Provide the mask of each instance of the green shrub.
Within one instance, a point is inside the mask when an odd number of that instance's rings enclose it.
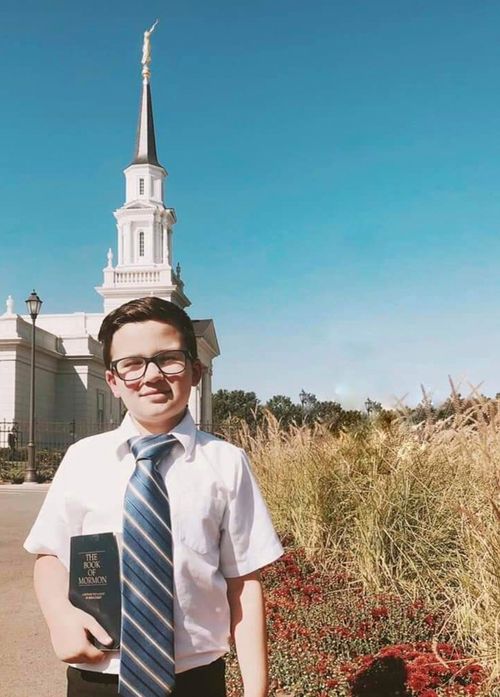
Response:
[[[27,448],[20,448],[15,451],[14,455],[15,459],[10,459],[12,455],[11,451],[7,449],[0,450],[0,481],[17,484],[23,483],[28,457]],[[36,451],[36,474],[37,482],[42,482],[51,481],[64,454],[62,450],[55,450],[41,449]]]

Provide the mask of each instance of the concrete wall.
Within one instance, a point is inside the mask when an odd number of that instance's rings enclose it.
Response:
[[[115,427],[121,422],[121,410],[120,401],[113,396],[104,378],[104,365],[98,365],[96,361],[90,368],[88,379],[88,388],[87,392],[88,398],[88,408],[91,420],[94,422],[98,422],[98,405],[99,397],[99,393],[103,402],[104,420],[104,424],[107,426],[112,423]]]
[[[55,419],[56,380],[58,364],[58,359],[38,351],[35,362],[35,411],[36,419],[42,421],[51,421]],[[16,351],[16,362],[15,415],[15,419],[21,421],[27,421],[30,417],[31,356],[30,347],[21,344]]]
[[[49,315],[42,312],[37,319],[37,326],[58,337],[83,337],[89,334],[93,334],[96,326],[102,318],[103,314],[78,312],[65,314]],[[30,321],[28,317],[27,321]]]
[[[56,381],[55,416],[55,421],[79,421],[87,419],[86,393],[87,389],[87,374],[86,366],[76,365],[68,359],[63,359],[59,361],[59,370]]]
[[[0,352],[0,420],[4,420],[11,421],[15,419],[15,395],[16,373],[16,352],[14,350]]]

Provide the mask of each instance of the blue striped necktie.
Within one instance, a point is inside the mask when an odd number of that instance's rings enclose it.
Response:
[[[123,697],[165,697],[173,692],[175,681],[174,634],[173,623],[173,578],[172,541],[169,500],[163,480],[156,467],[176,441],[174,436],[166,434],[132,438],[128,441],[136,462],[136,468],[129,481],[124,500],[122,572],[122,619],[119,694]]]

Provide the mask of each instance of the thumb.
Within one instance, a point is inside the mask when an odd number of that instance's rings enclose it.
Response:
[[[84,624],[85,627],[100,643],[105,645],[113,643],[113,640],[102,626],[98,623],[96,619],[90,615],[87,614]]]

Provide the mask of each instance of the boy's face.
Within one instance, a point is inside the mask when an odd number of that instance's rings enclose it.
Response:
[[[114,396],[121,399],[143,433],[160,433],[169,431],[178,424],[183,417],[187,406],[192,386],[197,385],[201,377],[201,363],[197,360],[187,359],[185,369],[179,374],[164,376],[154,363],[149,363],[143,377],[137,380],[125,382],[110,370],[106,370],[106,380]],[[181,333],[171,325],[154,320],[125,324],[114,333],[111,345],[111,361],[132,356],[150,357],[164,350],[186,349]]]

